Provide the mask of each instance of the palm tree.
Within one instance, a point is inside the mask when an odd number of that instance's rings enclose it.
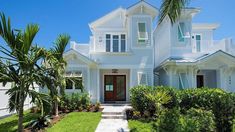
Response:
[[[65,72],[65,67],[67,63],[66,62],[63,57],[63,54],[68,43],[70,38],[68,35],[64,34],[65,35],[59,35],[54,44],[56,45],[48,51],[50,54],[46,61],[47,68],[49,67],[51,68],[51,72],[47,75],[49,75],[49,77],[47,80],[45,85],[46,85],[49,90],[49,94],[52,100],[53,104],[53,114],[54,116],[58,116],[58,103],[60,99],[59,97],[61,97],[58,95],[64,94],[64,90],[66,85],[66,81],[64,76]]]
[[[39,30],[38,26],[34,24],[28,25],[24,31],[12,29],[11,27],[10,18],[6,19],[5,15],[1,12],[0,29],[0,35],[6,43],[8,47],[3,47],[5,46],[0,45],[0,52],[4,55],[0,57],[0,81],[4,84],[11,82],[11,88],[6,92],[10,96],[9,103],[9,110],[12,111],[16,110],[18,114],[18,132],[23,132],[23,119],[24,103],[27,96],[32,97],[34,102],[37,98],[41,102],[42,102],[40,98],[42,94],[36,93],[34,86],[34,82],[38,82],[41,80],[38,80],[44,71],[37,63],[45,56],[45,50],[36,46],[33,46],[33,41],[35,37]]]
[[[182,9],[188,4],[190,0],[163,0],[163,1],[160,8],[160,13],[159,24],[168,16],[171,22],[171,24],[173,24],[177,21],[181,14]]]

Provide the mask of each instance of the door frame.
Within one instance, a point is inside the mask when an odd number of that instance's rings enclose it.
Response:
[[[198,53],[197,48],[197,44],[196,35],[200,35],[201,40],[200,41],[200,51],[198,52],[201,52],[202,46],[202,34],[200,33],[192,33],[191,39],[192,51],[194,53]],[[192,38],[193,37],[195,38]]]
[[[105,102],[110,102],[108,101],[105,99],[105,76],[124,76],[125,78],[125,91],[124,89],[125,99],[123,100],[117,100],[115,99],[112,101],[126,101],[127,99],[127,94],[126,96],[127,90],[126,92],[127,88],[127,74],[121,73],[111,73],[109,74],[103,74],[103,99]],[[115,90],[114,92],[116,92]],[[111,100],[110,103],[111,102],[112,102]]]

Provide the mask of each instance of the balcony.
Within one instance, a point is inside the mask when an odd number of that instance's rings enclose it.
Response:
[[[212,53],[216,51],[221,50],[225,52],[229,53],[233,55],[235,55],[235,44],[233,44],[232,39],[223,39],[221,40],[202,40],[192,41],[192,51],[195,53]]]

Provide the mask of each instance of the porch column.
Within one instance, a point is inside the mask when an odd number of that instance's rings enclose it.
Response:
[[[197,88],[197,83],[196,78],[198,70],[197,68],[193,68],[190,70],[191,78],[191,88]]]
[[[101,69],[97,68],[97,102],[100,102],[100,70]]]
[[[217,86],[217,87],[225,89],[223,88],[226,88],[226,79],[225,72],[225,68],[220,68],[218,71],[217,80],[218,78],[217,83],[218,81]]]

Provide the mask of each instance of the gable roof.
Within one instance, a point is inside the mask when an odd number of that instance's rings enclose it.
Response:
[[[157,8],[151,4],[150,4],[147,2],[143,0],[140,1],[133,5],[127,8],[127,13],[129,14],[135,10],[136,9],[143,6],[146,7],[147,7],[148,10],[147,10],[150,15],[151,15],[153,19],[159,14],[159,12],[158,8]]]
[[[102,17],[97,20],[96,20],[89,24],[89,27],[92,28],[99,26],[99,25],[108,20],[109,20],[114,16],[119,13],[124,13],[127,11],[121,7],[119,8],[118,8],[109,13]]]
[[[76,58],[77,56],[80,60],[88,65],[96,65],[97,63],[89,58],[85,56],[73,49],[71,49],[67,51],[63,54],[64,59],[65,58],[66,58],[72,55],[76,55]]]

